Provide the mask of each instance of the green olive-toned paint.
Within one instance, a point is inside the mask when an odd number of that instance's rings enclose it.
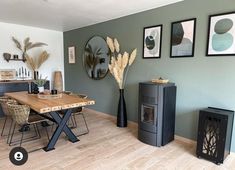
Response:
[[[88,77],[84,69],[82,62],[84,47],[89,38],[95,35],[115,37],[119,40],[121,50],[129,52],[134,48],[138,49],[137,57],[130,69],[126,84],[125,95],[128,117],[129,120],[137,121],[138,109],[138,83],[160,77],[169,79],[177,84],[176,134],[182,136],[192,139],[196,139],[197,135],[198,111],[209,106],[235,110],[235,56],[205,57],[207,40],[208,20],[209,15],[227,12],[234,11],[234,0],[187,0],[178,3],[121,18],[98,24],[66,32],[64,34],[65,78],[65,89],[87,94],[91,98],[96,99],[96,104],[90,108],[116,116],[119,94],[118,87],[113,77],[109,74],[103,80],[93,80]],[[170,44],[171,22],[192,18],[197,17],[195,44],[195,52],[194,57],[184,58],[170,58]],[[163,23],[162,42],[162,51],[160,59],[142,59],[143,37],[143,28],[147,26],[158,25]],[[67,48],[72,45],[76,45],[76,64],[68,64],[68,53]],[[232,150],[235,151],[235,128],[233,128]]]

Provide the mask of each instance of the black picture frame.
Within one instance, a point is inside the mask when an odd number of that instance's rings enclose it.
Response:
[[[208,21],[208,28],[207,43],[206,56],[210,57],[211,56],[231,56],[235,55],[235,11],[231,12],[229,12],[211,15],[209,16]]]
[[[174,22],[171,23],[171,31],[170,50],[170,58],[190,57],[194,57],[195,42],[196,26],[196,18],[189,18],[191,19],[187,19]]]
[[[157,59],[161,58],[161,54],[162,36],[162,32],[163,26],[161,23],[160,25],[156,25],[152,26],[144,27],[143,32],[143,59],[153,59],[153,58]]]

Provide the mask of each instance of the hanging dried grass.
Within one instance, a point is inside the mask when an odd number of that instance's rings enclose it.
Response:
[[[14,37],[12,37],[12,39],[18,49],[22,51],[23,54],[27,56],[27,51],[33,48],[40,47],[46,45],[47,45],[47,44],[40,42],[38,42],[34,43],[30,42],[30,38],[28,37],[24,39],[24,46],[22,46],[20,42]]]
[[[13,42],[15,43],[17,48],[21,50],[22,50],[22,47],[20,43],[16,38],[12,37]]]

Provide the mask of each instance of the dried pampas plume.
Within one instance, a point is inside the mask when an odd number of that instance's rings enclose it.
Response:
[[[37,61],[37,59],[33,59],[33,58],[27,55],[26,57],[26,61],[29,66],[30,66],[33,71],[34,71],[40,68],[41,65],[49,58],[49,54],[45,51],[43,51],[39,56]]]
[[[108,45],[108,46],[112,53],[114,53],[114,45],[113,40],[109,37],[107,37],[106,42]]]
[[[107,37],[106,41],[109,48],[112,53],[111,62],[108,67],[109,67],[110,72],[114,77],[120,89],[124,89],[126,79],[129,68],[132,64],[134,61],[136,57],[137,49],[134,49],[129,58],[129,53],[125,52],[124,51],[123,56],[120,52],[120,47],[117,39],[115,38],[114,40],[109,37]]]
[[[115,37],[114,42],[114,46],[117,53],[119,53],[120,49],[120,47],[117,39]]]
[[[136,57],[137,51],[137,49],[134,49],[131,54],[130,57],[129,62],[129,66],[131,66],[134,61]]]
[[[49,53],[48,55],[47,51],[43,51],[40,55],[38,61],[37,68],[38,70],[40,66],[49,58]]]

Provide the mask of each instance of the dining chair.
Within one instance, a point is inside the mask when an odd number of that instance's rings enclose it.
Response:
[[[82,112],[84,107],[80,107],[72,109],[71,121],[73,126],[71,127],[73,128],[77,128],[78,126],[78,124],[76,118],[77,117],[81,115],[83,119],[86,129],[86,131],[78,134],[76,135],[79,136],[84,135],[89,133],[89,130],[87,122],[83,112]],[[77,94],[70,91],[65,91],[64,93],[66,94],[75,96],[81,98],[86,99],[88,96],[84,94]],[[64,113],[65,112],[61,112],[62,116]]]
[[[77,117],[81,115],[83,119],[86,129],[86,131],[82,133],[80,133],[76,136],[79,136],[84,135],[89,133],[89,130],[87,122],[83,112],[84,107],[79,107],[72,110],[72,116],[75,124],[74,128],[77,128],[78,126],[77,120],[76,119],[76,115]],[[70,95],[76,96],[80,98],[86,99],[88,96],[84,94],[80,94],[72,93]]]
[[[12,126],[13,121],[12,116],[9,111],[7,103],[17,104],[17,101],[13,99],[11,99],[5,96],[1,96],[3,97],[0,97],[0,105],[4,114],[4,121],[1,133],[1,136],[7,136],[7,144],[9,141],[9,136]],[[7,135],[4,135],[5,128],[7,123],[7,120],[10,120],[10,124],[9,131]]]
[[[25,141],[23,142],[26,142],[34,140],[41,138],[41,135],[38,128],[37,124],[48,120],[42,117],[37,114],[31,114],[30,109],[30,107],[26,105],[21,105],[9,103],[7,103],[8,107],[14,121],[14,125],[12,134],[11,135],[9,145],[12,146],[13,144],[16,145],[15,143],[19,142],[19,143],[21,147],[23,140],[25,131],[26,133],[27,131],[23,129],[27,127],[28,127],[31,125],[32,125],[35,131],[35,136],[25,139],[24,139]],[[22,127],[20,128],[24,130],[18,131],[21,133],[21,137],[20,141],[18,141],[12,142],[13,137],[15,133],[16,125],[18,125]],[[46,132],[48,140],[49,140],[49,133],[48,135],[47,127],[45,127]]]

